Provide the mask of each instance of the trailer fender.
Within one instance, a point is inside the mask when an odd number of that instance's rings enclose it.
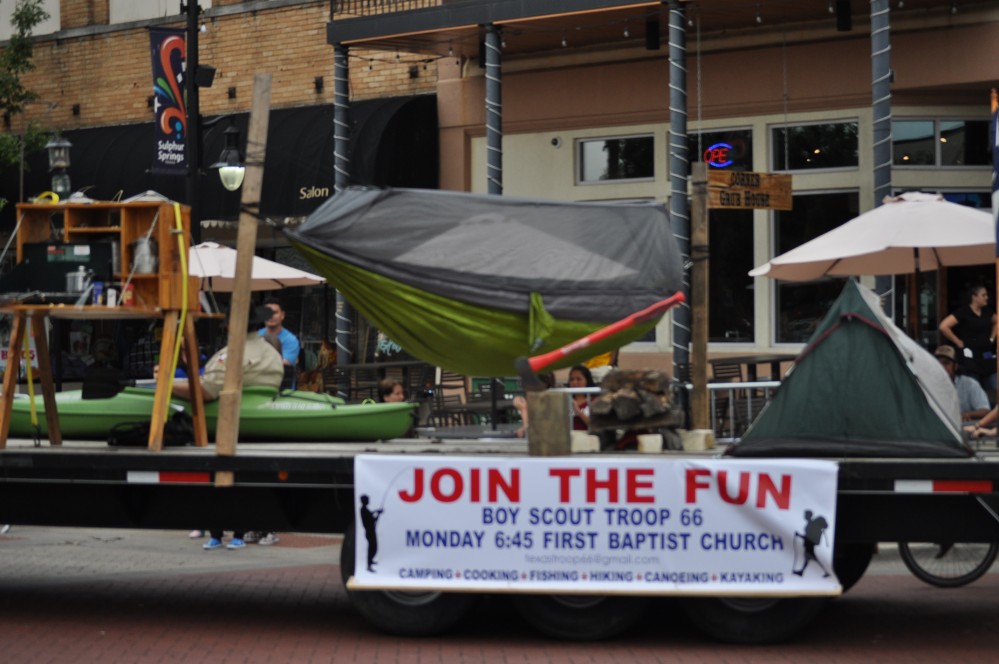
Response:
[[[836,541],[833,557],[833,567],[836,575],[845,593],[857,583],[865,573],[876,550],[876,544],[868,542],[844,542]]]
[[[432,591],[403,592],[399,591],[347,591],[352,605],[366,620],[380,630],[394,635],[405,636],[428,636],[441,634],[458,624],[469,612],[478,596],[470,593],[447,593]],[[352,522],[346,530],[341,548],[340,562],[341,576],[345,586],[349,578],[353,575],[355,563],[355,527]]]

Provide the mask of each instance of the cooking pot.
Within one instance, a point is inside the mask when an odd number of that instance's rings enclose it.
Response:
[[[156,240],[149,237],[141,237],[131,243],[133,259],[132,268],[133,272],[139,274],[153,274],[157,272],[158,264],[158,249]]]
[[[93,275],[92,271],[87,270],[84,265],[80,265],[76,271],[66,273],[66,291],[70,293],[83,293],[89,286]]]

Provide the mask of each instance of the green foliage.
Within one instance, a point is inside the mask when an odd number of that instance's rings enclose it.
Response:
[[[6,165],[17,164],[21,157],[21,145],[22,137],[20,133],[0,134],[0,165]],[[50,132],[45,131],[38,123],[33,121],[25,128],[24,137],[24,154],[32,154],[44,148],[50,137]]]
[[[27,103],[37,98],[36,94],[26,88],[21,79],[22,75],[35,68],[31,60],[33,55],[32,34],[33,28],[50,16],[42,6],[42,0],[17,0],[11,21],[14,32],[5,48],[0,54],[0,113],[7,113],[12,116],[21,113]],[[21,161],[23,140],[23,154],[30,154],[43,148],[49,136],[33,121],[24,130],[23,134],[7,133],[0,134],[0,166],[17,164]],[[0,209],[6,204],[6,200],[0,198]]]
[[[18,0],[10,22],[15,31],[7,46],[0,55],[0,110],[14,114],[21,112],[26,103],[36,98],[35,94],[24,86],[21,76],[35,67],[31,60],[33,54],[32,31],[35,26],[50,17],[41,4],[43,0]]]

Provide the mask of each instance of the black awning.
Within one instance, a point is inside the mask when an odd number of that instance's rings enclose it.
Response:
[[[351,184],[420,188],[437,188],[439,161],[436,97],[432,95],[367,100],[351,104]],[[261,206],[262,213],[274,217],[306,216],[333,193],[334,177],[333,105],[272,110],[270,117]],[[151,189],[186,204],[186,177],[153,175],[150,170],[154,143],[153,123],[147,123],[72,130],[63,133],[72,144],[70,175],[74,191],[83,189],[89,197],[98,200],[129,197]],[[244,113],[222,118],[206,118],[203,139],[200,214],[202,219],[237,219],[240,192],[228,192],[222,187],[216,174],[207,167],[215,162],[224,145],[223,131],[232,123],[241,131],[241,147],[244,155],[249,114]],[[28,198],[51,188],[45,152],[28,158],[24,190]],[[14,202],[19,200],[16,166],[8,168],[0,180],[0,195],[12,202],[0,213],[0,227],[14,228]]]

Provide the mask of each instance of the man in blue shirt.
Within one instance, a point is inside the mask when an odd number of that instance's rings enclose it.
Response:
[[[946,345],[937,346],[934,354],[953,381],[958,394],[962,422],[975,421],[981,418],[990,411],[990,407],[988,397],[978,381],[968,376],[957,374],[957,353],[953,346]]]
[[[297,385],[297,377],[296,366],[300,352],[300,343],[297,337],[289,330],[283,327],[285,313],[278,299],[274,298],[269,298],[263,304],[272,311],[271,317],[266,321],[265,326],[259,330],[260,336],[275,335],[280,342],[286,376],[290,375],[291,389],[295,389]]]

